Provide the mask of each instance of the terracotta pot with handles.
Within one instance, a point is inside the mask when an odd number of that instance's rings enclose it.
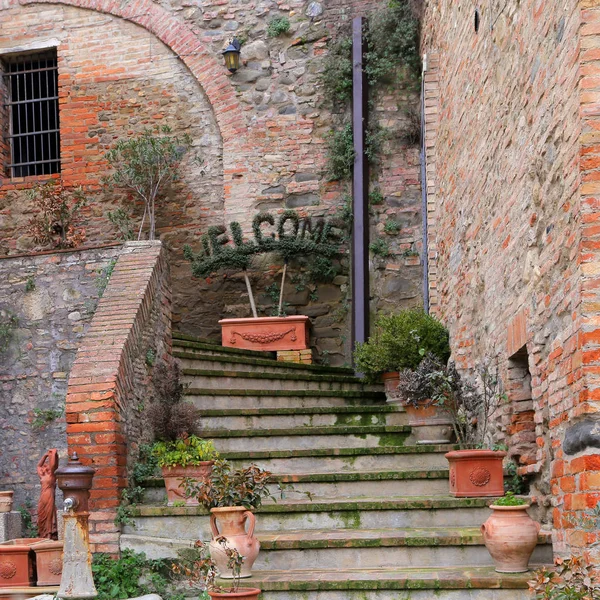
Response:
[[[211,509],[210,521],[213,538],[209,544],[211,556],[216,564],[221,578],[226,579],[233,579],[233,574],[227,566],[227,557],[222,544],[216,539],[222,537],[226,538],[228,547],[235,548],[244,559],[240,576],[241,578],[252,577],[251,569],[258,555],[261,545],[254,535],[255,523],[255,517],[253,513],[242,506],[235,507],[220,507]]]

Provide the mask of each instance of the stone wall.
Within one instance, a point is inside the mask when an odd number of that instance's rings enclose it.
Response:
[[[93,551],[118,553],[119,528],[114,522],[122,491],[127,485],[128,476],[138,455],[139,444],[152,442],[152,432],[145,418],[144,408],[152,401],[154,390],[152,382],[154,364],[171,361],[171,298],[168,263],[161,242],[127,242],[117,261],[106,289],[88,329],[78,348],[76,359],[69,375],[66,403],[67,439],[69,452],[76,451],[83,463],[96,468],[90,499],[90,535]]]
[[[59,449],[61,462],[66,459],[65,401],[67,389],[67,377],[75,357],[76,350],[86,332],[98,301],[99,289],[106,280],[102,273],[119,254],[120,246],[37,255],[25,255],[0,258],[0,317],[5,325],[8,315],[14,315],[17,320],[9,338],[0,334],[0,389],[0,427],[2,431],[2,443],[0,447],[0,488],[15,490],[15,506],[25,505],[29,501],[36,512],[39,490],[39,481],[36,470],[37,462],[47,450],[54,447]]]
[[[494,1],[479,9],[480,25],[475,31],[475,6],[443,0],[428,1],[423,49],[432,58],[426,80],[427,120],[433,131],[428,138],[428,184],[435,264],[431,267],[438,287],[432,291],[435,309],[450,329],[453,357],[466,373],[485,358],[499,360],[507,401],[500,404],[495,415],[495,441],[507,441],[521,473],[528,478],[541,505],[552,508],[548,515],[554,526],[554,550],[562,553],[586,546],[594,537],[575,526],[583,510],[597,504],[599,497],[597,439],[590,433],[597,413],[598,310],[597,143],[599,13],[594,2]]]
[[[190,266],[182,259],[182,245],[188,243],[197,248],[208,226],[238,220],[248,233],[252,216],[259,210],[292,207],[313,215],[334,215],[343,203],[346,186],[326,179],[326,146],[332,121],[319,79],[330,36],[351,17],[380,6],[381,2],[340,0],[319,3],[316,17],[307,16],[308,2],[302,0],[243,3],[232,0],[194,2],[168,0],[158,3],[145,0],[120,5],[106,0],[64,0],[58,3],[8,0],[1,5],[0,51],[52,41],[58,45],[61,129],[62,180],[68,185],[83,185],[91,201],[84,211],[88,240],[98,243],[115,240],[116,233],[105,217],[119,198],[101,184],[106,165],[101,156],[116,140],[156,125],[168,124],[176,134],[190,134],[194,150],[184,161],[183,175],[158,211],[158,233],[170,252],[174,297],[174,320],[178,328],[198,335],[215,337],[220,316],[248,316],[245,288],[240,278],[228,276],[190,283]],[[420,303],[420,206],[417,150],[403,141],[402,130],[406,124],[405,105],[418,105],[417,97],[390,88],[377,102],[376,118],[393,132],[385,147],[386,154],[375,176],[387,202],[376,210],[372,235],[379,235],[387,218],[398,219],[401,231],[392,241],[392,256],[373,262],[373,295],[378,298],[373,310]],[[349,359],[347,307],[347,264],[337,280],[322,289],[296,290],[297,283],[291,284],[291,310],[322,318],[315,325],[315,347],[331,354],[334,365]],[[1,253],[13,253],[32,246],[26,226],[33,208],[25,193],[35,181],[2,179],[0,191]],[[232,34],[244,39],[243,66],[233,77],[228,74],[218,53]],[[267,36],[268,23],[276,16],[289,17],[291,31],[274,38]],[[254,276],[259,294],[277,278],[279,265]],[[134,211],[139,220],[141,206]]]

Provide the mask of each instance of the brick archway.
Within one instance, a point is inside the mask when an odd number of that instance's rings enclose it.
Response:
[[[247,145],[248,127],[242,107],[237,99],[235,90],[228,78],[225,68],[191,29],[179,19],[149,0],[136,0],[132,2],[120,2],[116,0],[15,0],[13,6],[25,6],[35,4],[59,4],[95,11],[124,19],[141,27],[154,35],[177,55],[188,68],[204,91],[214,111],[223,141],[224,194],[225,203],[234,205],[245,197],[247,190],[244,176],[248,171],[248,162],[240,149]]]

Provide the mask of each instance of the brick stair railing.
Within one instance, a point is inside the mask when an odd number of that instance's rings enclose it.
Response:
[[[347,370],[279,363],[269,355],[226,349],[185,336],[173,338],[174,353],[182,366],[188,397],[203,413],[206,437],[212,438],[223,456],[239,466],[253,462],[272,471],[276,482],[294,484],[295,490],[276,503],[266,503],[257,511],[257,533],[262,545],[250,583],[262,589],[264,600],[425,600],[433,597],[445,600],[518,600],[530,598],[526,583],[531,574],[502,575],[495,572],[478,528],[489,516],[489,499],[459,499],[448,496],[448,471],[444,454],[450,446],[405,446],[410,431],[402,408],[386,404],[381,387],[365,385]],[[156,479],[147,485],[144,504],[136,508],[134,524],[125,528],[120,545],[144,551],[151,557],[171,556],[197,538],[211,538],[207,513],[199,507],[166,507],[163,481]],[[551,562],[552,552],[548,534],[542,533],[532,562]]]

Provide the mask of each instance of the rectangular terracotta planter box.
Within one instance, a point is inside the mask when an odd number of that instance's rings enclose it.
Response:
[[[35,544],[32,547],[35,553],[36,560],[37,582],[37,586],[56,586],[60,585],[62,570],[63,541],[46,540]]]
[[[277,317],[226,319],[219,321],[222,329],[222,345],[226,347],[264,351],[301,350],[309,348],[309,334],[310,320],[308,316],[302,316]]]
[[[36,580],[35,559],[35,555],[32,549],[32,545],[38,542],[47,541],[43,538],[20,538],[0,543],[0,588],[5,587],[25,587],[35,585]]]
[[[507,453],[503,451],[479,450],[458,450],[449,452],[445,456],[449,462],[450,480],[450,495],[456,497],[500,497],[504,495],[504,485],[503,460]]]

